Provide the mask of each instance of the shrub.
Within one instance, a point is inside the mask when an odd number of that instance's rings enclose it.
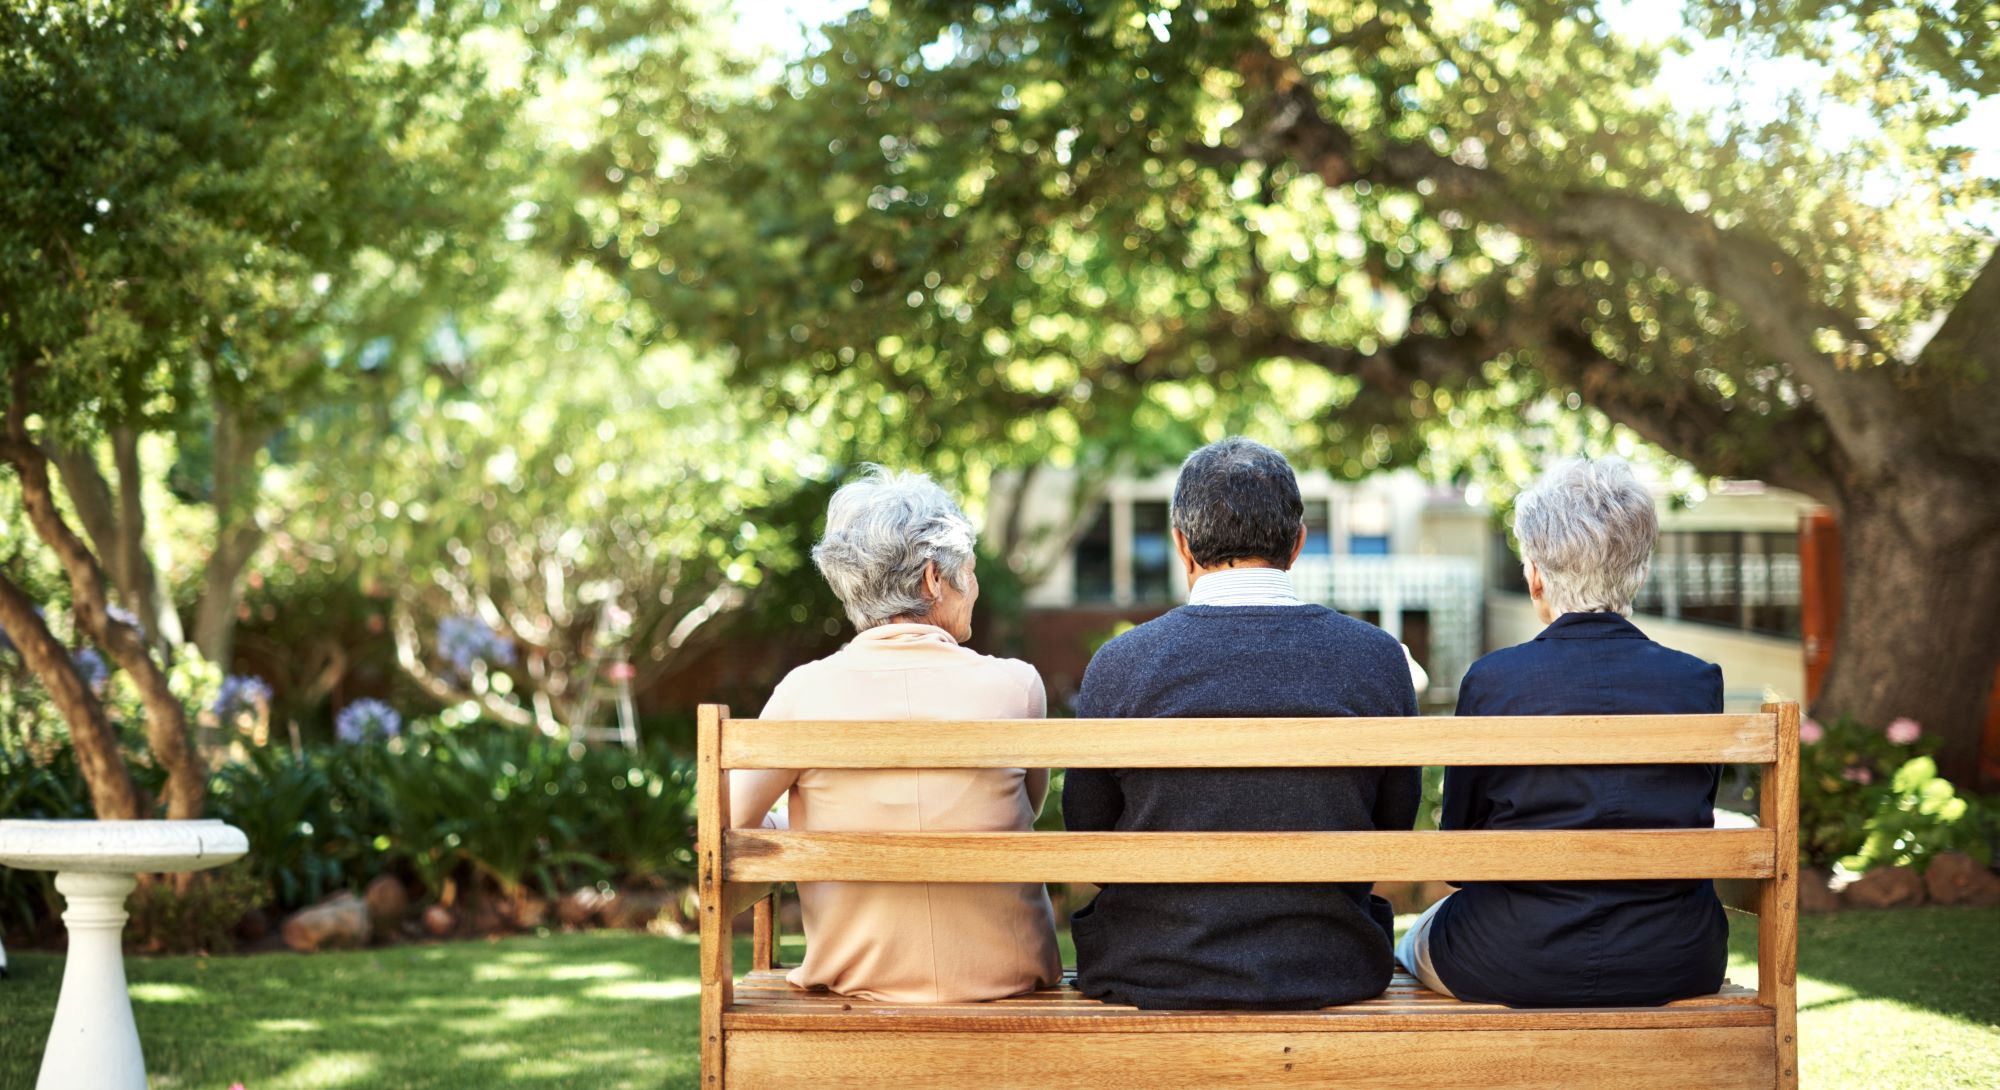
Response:
[[[1957,850],[1989,859],[1991,851],[1976,804],[1958,796],[1952,784],[1938,776],[1930,754],[1937,745],[1914,720],[1898,719],[1878,730],[1844,717],[1829,726],[1807,719],[1801,729],[1800,852],[1805,864],[1826,869],[1836,864],[1857,872],[1884,865],[1925,865],[1937,852]]]
[[[166,878],[143,884],[127,899],[130,916],[126,937],[150,952],[171,954],[226,952],[234,947],[234,932],[238,923],[252,910],[263,906],[268,900],[267,886],[247,860],[193,876],[182,884]]]

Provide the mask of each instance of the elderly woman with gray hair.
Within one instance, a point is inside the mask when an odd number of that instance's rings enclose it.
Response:
[[[1561,463],[1516,501],[1515,528],[1530,594],[1545,629],[1528,643],[1494,652],[1475,663],[1461,683],[1457,714],[1464,716],[1717,713],[1723,710],[1722,677],[1718,666],[1656,644],[1625,617],[1646,575],[1658,525],[1652,498],[1622,460]],[[1472,882],[1435,905],[1414,924],[1397,948],[1397,959],[1430,988],[1463,1000],[1522,1006],[1650,1006],[1717,991],[1726,963],[1727,927],[1711,881]],[[1448,829],[1710,828],[1720,769],[1701,765],[1451,767],[1445,772],[1441,826]]]
[[[837,490],[813,558],[858,632],[838,653],[795,669],[780,681],[761,718],[826,720],[1033,719],[1045,716],[1045,689],[1035,669],[1021,661],[984,656],[965,647],[978,594],[972,526],[949,495],[925,475],[871,469],[866,476]],[[1062,973],[1050,899],[1040,884],[822,883],[799,883],[807,948],[804,963],[788,973],[791,984],[884,1002],[941,1003],[996,999],[1056,983]],[[738,828],[769,822],[771,807],[785,796],[790,827],[834,831],[1029,831],[1048,791],[1047,769],[814,770],[733,772],[730,821]]]

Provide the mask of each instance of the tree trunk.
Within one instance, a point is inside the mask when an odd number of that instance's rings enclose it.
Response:
[[[28,367],[20,367],[13,376],[14,396],[7,408],[5,438],[0,440],[0,458],[12,466],[19,478],[23,510],[37,535],[58,559],[71,585],[73,610],[79,628],[129,674],[142,700],[147,736],[154,760],[169,773],[164,796],[169,820],[199,819],[206,801],[207,773],[194,758],[185,708],[137,629],[109,617],[107,588],[100,562],[64,518],[55,501],[55,490],[46,454],[31,440],[26,425],[32,376]]]
[[[1910,717],[1943,743],[1936,756],[1941,774],[1968,789],[1976,785],[1980,740],[2000,656],[2000,494],[1974,470],[1958,471],[1912,452],[1893,478],[1847,494],[1842,505],[1843,600],[1838,635],[1826,682],[1812,708],[1816,719],[1829,720],[1845,715],[1878,730],[1897,717]]]
[[[130,820],[142,817],[144,808],[119,749],[117,735],[105,717],[101,706],[77,672],[67,649],[54,637],[26,594],[4,575],[0,575],[0,621],[30,670],[41,683],[69,727],[73,748],[99,820]]]
[[[195,643],[205,659],[228,671],[243,573],[265,537],[256,521],[257,487],[255,457],[262,440],[244,431],[231,406],[218,402],[213,438],[213,480],[212,503],[216,519],[216,543],[204,570],[202,594],[195,624]]]
[[[140,617],[149,645],[164,649],[179,645],[183,637],[170,600],[162,594],[155,567],[146,550],[147,528],[143,491],[143,476],[137,451],[138,431],[128,423],[115,426],[110,431],[114,466],[118,481],[118,506],[116,554],[106,554],[100,544],[100,554],[108,557],[128,606]]]
[[[194,641],[202,656],[227,672],[233,650],[233,638],[241,592],[241,576],[262,541],[262,531],[253,525],[236,525],[223,530],[204,570],[203,590],[195,622]]]

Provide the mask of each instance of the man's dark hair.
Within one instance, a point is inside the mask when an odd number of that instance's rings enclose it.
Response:
[[[1191,453],[1181,467],[1172,499],[1172,524],[1184,537],[1196,563],[1204,568],[1215,568],[1236,560],[1255,559],[1283,568],[1290,566],[1303,518],[1303,503],[1295,474],[1286,459],[1275,450],[1244,437],[1229,437]]]

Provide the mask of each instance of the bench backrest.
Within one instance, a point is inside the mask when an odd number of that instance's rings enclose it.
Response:
[[[1785,702],[1748,715],[1293,719],[958,721],[770,721],[729,719],[727,707],[703,705],[698,720],[698,876],[701,902],[703,1071],[720,1071],[721,1014],[731,1001],[730,921],[781,881],[1100,882],[1344,882],[1446,879],[1455,881],[1740,878],[1760,881],[1759,1002],[1775,1010],[1784,1086],[1794,1084],[1799,707]],[[859,833],[728,829],[728,770],[832,768],[1361,767],[1365,766],[1742,763],[1764,766],[1758,829],[1293,832]]]

